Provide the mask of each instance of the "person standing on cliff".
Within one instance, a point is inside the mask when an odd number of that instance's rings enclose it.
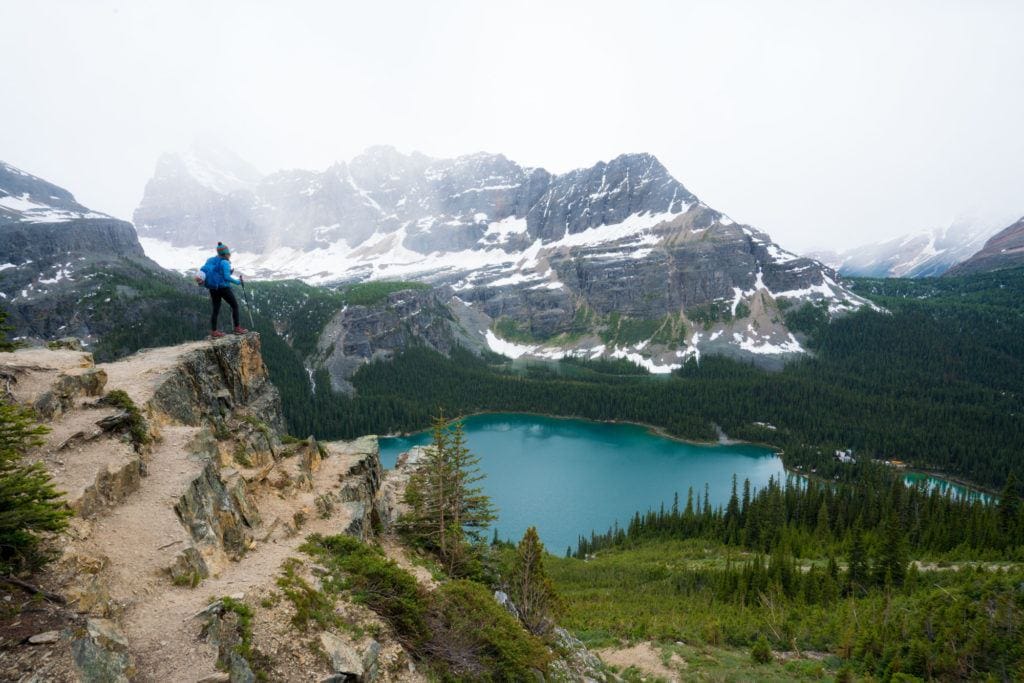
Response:
[[[202,267],[196,277],[197,283],[204,285],[210,292],[212,308],[210,338],[219,338],[226,335],[218,329],[219,323],[219,315],[222,301],[226,302],[231,308],[233,325],[233,332],[240,335],[249,332],[245,328],[241,327],[239,305],[231,287],[232,284],[243,284],[241,274],[238,279],[233,276],[233,270],[230,263],[231,251],[227,245],[218,242],[215,256],[208,259]]]

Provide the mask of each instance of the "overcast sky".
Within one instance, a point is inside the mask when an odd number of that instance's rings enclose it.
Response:
[[[653,152],[694,194],[735,219],[765,229],[787,248],[843,247],[949,223],[960,216],[1006,223],[1024,213],[1024,2],[1017,1],[695,2],[338,2],[1,0],[0,13],[0,158],[70,189],[85,205],[129,219],[160,152],[187,147],[197,137],[225,144],[265,172],[294,167],[321,169],[379,142],[442,157],[485,150],[558,173],[631,151]]]

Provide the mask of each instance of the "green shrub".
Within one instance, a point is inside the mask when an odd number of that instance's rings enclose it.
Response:
[[[773,661],[773,654],[769,643],[766,637],[762,634],[755,643],[751,650],[751,657],[754,662],[760,664],[765,664]]]
[[[314,533],[300,549],[313,556],[328,569],[330,576],[324,579],[324,590],[350,590],[355,600],[366,605],[390,623],[402,642],[414,650],[419,650],[430,636],[426,621],[428,597],[413,577],[390,560],[379,549],[367,545],[352,537],[340,535],[325,537]]]
[[[479,583],[463,580],[446,583],[435,591],[436,605],[431,616],[434,633],[429,648],[442,654],[458,677],[471,680],[517,681],[535,679],[534,671],[544,671],[551,656],[540,640],[526,632],[514,617],[495,601],[490,591]]]
[[[328,570],[322,581],[323,592],[329,594],[348,590],[353,599],[367,606],[388,622],[401,642],[417,657],[427,662],[441,680],[507,681],[532,680],[534,671],[544,671],[549,658],[548,651],[539,640],[524,630],[518,622],[494,600],[489,589],[478,583],[465,580],[451,581],[430,594],[418,584],[414,577],[386,557],[381,550],[348,536],[341,535],[326,537],[313,534],[301,548]]]
[[[337,625],[338,618],[334,611],[334,601],[322,591],[318,591],[296,573],[296,569],[299,563],[294,558],[285,562],[282,575],[277,579],[277,584],[286,598],[292,603],[295,611],[292,622],[295,627],[304,630],[308,629],[309,623],[313,622],[325,629]]]

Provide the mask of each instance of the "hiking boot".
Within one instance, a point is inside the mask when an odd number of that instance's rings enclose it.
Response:
[[[225,333],[218,330],[214,330],[210,333],[210,337],[216,339],[216,338],[220,338],[225,336]]]
[[[248,330],[240,326],[236,326],[233,331],[235,335],[243,335],[249,332],[248,331]]]

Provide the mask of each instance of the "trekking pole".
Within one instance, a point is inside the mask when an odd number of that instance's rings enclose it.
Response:
[[[250,320],[250,326],[253,330],[255,326],[250,302],[245,285],[244,278],[245,277],[241,277],[240,279],[243,295]]]

